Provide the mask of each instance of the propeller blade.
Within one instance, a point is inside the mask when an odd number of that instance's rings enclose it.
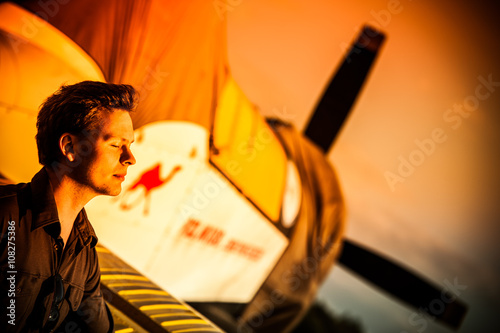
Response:
[[[338,134],[364,83],[368,73],[385,38],[384,34],[370,27],[365,26],[346,56],[344,61],[330,82],[307,125],[304,134],[326,153],[333,143]]]
[[[338,261],[345,267],[412,307],[416,309],[428,309],[429,314],[433,316],[438,320],[454,329],[458,329],[467,311],[467,306],[459,300],[456,296],[449,293],[443,288],[438,288],[432,283],[414,273],[367,249],[348,240],[344,240],[343,249]]]

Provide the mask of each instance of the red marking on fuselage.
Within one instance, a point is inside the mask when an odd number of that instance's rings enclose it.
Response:
[[[158,187],[164,184],[168,179],[163,179],[165,180],[160,179],[160,169],[161,165],[159,163],[151,169],[143,173],[140,177],[128,190],[132,190],[140,186],[144,186],[146,190],[146,194],[153,189]]]
[[[136,189],[142,186],[145,190],[143,198],[145,199],[144,208],[144,215],[148,215],[149,211],[150,192],[155,189],[163,185],[172,179],[175,174],[183,168],[179,165],[175,166],[171,171],[168,176],[163,179],[160,178],[160,174],[161,164],[159,163],[152,168],[146,171],[141,175],[140,175],[139,179],[128,188],[121,199],[122,202],[120,206],[122,209],[127,210],[138,204],[137,199],[135,203],[127,203],[126,199],[129,194]]]

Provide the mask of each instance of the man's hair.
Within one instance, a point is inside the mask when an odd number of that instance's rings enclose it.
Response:
[[[68,133],[80,136],[98,129],[101,119],[101,112],[105,111],[112,112],[114,108],[131,112],[137,107],[138,95],[133,86],[121,84],[114,84],[91,81],[84,81],[73,85],[63,85],[41,105],[36,124],[37,128],[36,140],[40,164],[47,166],[61,159],[62,155],[58,146],[61,134]]]

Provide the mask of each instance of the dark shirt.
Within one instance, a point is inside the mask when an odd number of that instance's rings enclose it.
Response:
[[[114,323],[100,291],[100,273],[96,248],[97,238],[84,209],[78,214],[65,247],[60,236],[61,227],[52,188],[46,170],[43,169],[32,178],[32,183],[0,186],[0,221],[1,225],[0,254],[0,313],[8,312],[0,319],[0,332],[49,332],[53,329],[57,332],[109,332]],[[60,303],[58,324],[50,326],[47,321],[55,293],[55,273],[61,274],[64,287],[64,300]]]

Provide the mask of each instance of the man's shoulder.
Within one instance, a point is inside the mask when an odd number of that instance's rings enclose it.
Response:
[[[28,185],[28,183],[17,183],[19,184],[14,184],[0,185],[0,200],[13,196],[15,196],[20,192],[25,189]]]
[[[18,202],[19,194],[23,192],[28,189],[29,184],[25,183],[20,183],[18,184],[0,185],[0,212],[4,212],[10,208],[18,206]]]

